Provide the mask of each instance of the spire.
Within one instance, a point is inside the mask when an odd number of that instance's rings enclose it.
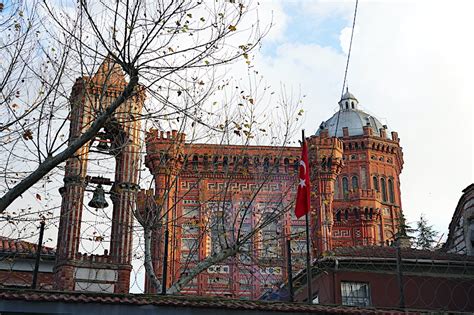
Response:
[[[99,67],[96,73],[92,78],[95,83],[99,85],[103,85],[119,87],[120,86],[126,85],[125,76],[119,64],[117,64],[109,54],[105,58],[102,63]]]

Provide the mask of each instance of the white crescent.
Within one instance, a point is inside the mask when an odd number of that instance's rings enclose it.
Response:
[[[304,174],[306,174],[306,165],[304,161],[302,160],[300,160],[299,165],[302,166],[303,166],[304,170]]]

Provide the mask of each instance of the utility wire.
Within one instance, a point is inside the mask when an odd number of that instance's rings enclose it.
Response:
[[[356,0],[354,11],[352,27],[350,40],[349,47],[346,64],[343,81],[341,93],[341,100],[344,94],[344,89],[346,85],[346,83],[348,71],[350,61],[353,38],[356,20],[358,7],[358,0]],[[337,139],[337,135],[339,122],[341,110],[341,105],[338,111],[336,122],[335,135],[334,135]],[[332,146],[330,158],[329,163],[332,162],[333,155],[335,146],[335,141],[334,141]],[[328,166],[331,167],[331,165]]]

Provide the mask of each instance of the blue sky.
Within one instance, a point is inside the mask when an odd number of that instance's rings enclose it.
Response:
[[[288,23],[283,35],[286,41],[294,43],[315,44],[324,47],[330,47],[342,54],[342,49],[340,44],[339,35],[343,28],[347,27],[350,24],[346,17],[338,13],[331,14],[318,19],[316,19],[312,13],[304,10],[302,6],[295,2],[285,2],[281,4],[288,17]],[[269,41],[261,48],[264,55],[274,56],[279,40],[274,41]],[[274,23],[280,23],[276,19]]]
[[[348,79],[350,90],[359,100],[362,108],[387,123],[390,129],[399,132],[404,153],[405,164],[401,177],[402,202],[404,211],[409,221],[415,222],[423,212],[438,231],[446,233],[453,212],[464,188],[474,181],[473,157],[474,153],[474,135],[472,124],[474,117],[470,97],[473,84],[472,73],[474,65],[471,53],[474,49],[474,43],[471,39],[474,22],[469,13],[474,11],[474,1],[454,1],[448,5],[442,1],[387,1],[360,1]],[[306,96],[302,106],[305,111],[305,120],[302,127],[309,132],[315,131],[321,122],[334,115],[341,92],[346,57],[341,44],[348,45],[355,1],[340,1],[294,0],[288,1],[268,0],[263,2],[266,13],[271,10],[275,26],[263,41],[262,48],[256,57],[256,66],[274,88],[283,82],[288,89],[299,90]]]

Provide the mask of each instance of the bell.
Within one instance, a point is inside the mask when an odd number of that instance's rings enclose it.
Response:
[[[105,194],[104,190],[100,184],[99,184],[93,194],[93,198],[91,200],[88,204],[89,207],[100,209],[98,208],[104,208],[108,207],[108,204],[105,198]]]
[[[96,150],[103,151],[109,151],[110,148],[109,147],[107,142],[102,140],[102,142],[100,139],[99,141],[96,148],[98,149]]]

